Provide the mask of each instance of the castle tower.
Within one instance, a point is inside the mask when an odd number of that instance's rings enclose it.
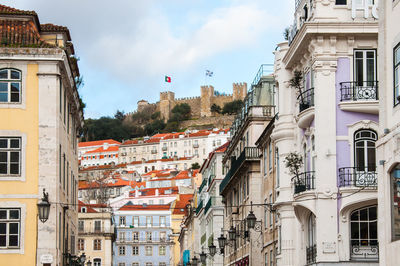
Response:
[[[149,105],[148,101],[144,100],[141,100],[137,102],[137,111],[139,112],[143,111],[146,106]]]
[[[200,112],[201,117],[207,116],[211,116],[211,111],[212,99],[214,95],[214,87],[210,85],[211,86],[201,86],[201,114]]]
[[[174,92],[168,91],[164,92],[160,92],[160,103],[159,107],[160,109],[161,117],[163,117],[165,121],[169,119],[170,117],[170,113],[173,106],[173,102],[175,101],[175,96]]]
[[[233,83],[233,100],[242,100],[246,97],[247,93],[247,83],[245,82],[241,83]]]

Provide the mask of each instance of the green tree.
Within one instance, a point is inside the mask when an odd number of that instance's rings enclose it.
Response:
[[[221,107],[218,105],[214,103],[211,107],[210,110],[212,113],[221,113]]]
[[[190,118],[191,110],[191,109],[190,105],[186,103],[181,103],[183,104],[178,104],[174,106],[174,107],[171,111],[172,115],[171,117],[176,114],[180,114],[178,115],[175,116],[180,118],[179,119],[178,121],[186,120]]]
[[[161,114],[160,111],[156,111],[158,112],[153,112],[155,113],[151,114],[151,119],[155,120],[160,118]]]
[[[166,127],[166,125],[162,119],[158,119],[149,124],[146,124],[144,130],[147,135],[152,135],[161,131]]]
[[[243,101],[241,100],[234,100],[236,101],[229,102],[224,104],[222,111],[222,114],[230,114],[228,115],[237,114],[239,112],[243,105]]]
[[[199,163],[196,162],[191,164],[191,169],[196,170],[194,169],[199,169],[200,167]]]
[[[124,111],[117,110],[114,116],[114,118],[120,120],[118,121],[123,121],[125,117],[125,115]]]

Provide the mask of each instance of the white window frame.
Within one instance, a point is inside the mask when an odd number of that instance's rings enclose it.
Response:
[[[393,100],[394,106],[398,105],[400,104],[400,100],[397,100],[397,97],[400,97],[400,47],[400,43],[398,44],[397,44],[393,51],[393,60],[394,64],[393,68],[394,72],[393,81],[394,85],[393,90],[394,99]],[[399,53],[399,57],[397,63],[396,60],[396,52],[398,52]],[[396,73],[397,75],[397,85],[396,82]]]
[[[4,63],[0,64],[0,69],[10,69],[19,71],[21,75],[21,79],[16,82],[20,82],[20,101],[18,102],[0,102],[0,110],[1,108],[5,108],[12,109],[10,108],[19,109],[26,109],[26,90],[23,88],[26,88],[27,65],[25,64],[11,63],[13,64],[7,63]]]
[[[125,256],[126,254],[126,247],[124,246],[119,246],[118,249],[118,255],[121,256]]]
[[[0,254],[24,254],[25,241],[25,234],[26,208],[26,204],[21,203],[17,201],[1,201],[0,204],[0,208],[11,209],[16,208],[20,209],[20,230],[19,243],[19,247],[17,248],[1,248],[0,250]]]
[[[139,246],[132,246],[132,255],[135,256],[139,256],[139,249],[140,251]],[[136,250],[138,252],[133,252]]]
[[[20,138],[20,172],[17,176],[17,174],[1,174],[0,177],[0,181],[25,181],[26,179],[26,153],[27,135],[19,131],[15,130],[0,130],[0,137],[9,138]]]

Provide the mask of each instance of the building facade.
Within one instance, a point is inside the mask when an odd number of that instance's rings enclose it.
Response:
[[[281,232],[277,256],[277,265],[335,264],[346,265],[363,264],[376,266],[379,260],[377,226],[377,183],[375,143],[378,137],[378,100],[380,96],[378,92],[377,57],[378,24],[377,17],[377,1],[316,1],[296,1],[294,23],[289,31],[288,42],[279,44],[275,56],[275,77],[279,101],[279,117],[276,121],[271,137],[279,153],[279,178],[277,182],[275,207]],[[297,168],[295,161],[290,159],[300,158],[302,162]],[[289,169],[290,164],[295,171]]]
[[[141,265],[152,266],[164,266],[171,265],[172,261],[172,256],[171,256],[173,244],[171,240],[171,214],[170,205],[134,205],[129,202],[114,212],[116,231],[116,241],[113,246],[114,254],[113,266],[137,266]]]
[[[77,201],[78,154],[77,145],[77,133],[84,121],[75,80],[80,76],[69,31],[66,27],[49,24],[40,24],[37,14],[33,11],[24,11],[0,5],[2,43],[0,49],[0,114],[1,118],[0,129],[0,213],[1,239],[0,243],[1,265],[66,265],[67,255],[76,255],[76,238],[78,234]],[[43,196],[44,189],[48,195],[50,210],[48,220],[44,222],[39,221],[37,204]]]
[[[85,253],[87,262],[91,261],[93,266],[112,266],[113,241],[115,240],[114,230],[114,226],[112,222],[112,214],[107,206],[102,204],[86,204],[79,201],[78,226],[77,251],[81,254]]]
[[[79,154],[79,162],[81,167],[97,166],[102,165],[108,165],[112,164],[117,165],[118,161],[119,147],[121,143],[111,139],[106,140],[85,142],[81,142],[78,144]]]
[[[261,233],[257,225],[257,230],[252,229],[248,230],[246,219],[251,210],[258,220],[262,219],[264,212],[262,206],[257,206],[251,207],[252,203],[259,205],[263,203],[263,179],[260,169],[260,152],[255,143],[259,138],[263,131],[275,114],[274,97],[274,80],[272,76],[265,73],[264,66],[261,66],[251,89],[246,96],[242,110],[235,119],[231,129],[231,139],[229,145],[226,150],[223,160],[224,170],[224,177],[220,184],[219,191],[225,204],[225,216],[223,229],[228,240],[224,252],[224,265],[261,265],[264,259],[260,255],[263,248]],[[231,239],[229,232],[233,231],[233,239]]]
[[[378,180],[378,217],[379,237],[380,265],[397,265],[400,260],[399,252],[400,248],[400,211],[399,207],[400,187],[400,103],[399,79],[400,75],[399,71],[400,67],[400,32],[397,24],[400,13],[400,8],[399,1],[379,1],[379,31],[383,33],[379,35],[379,47],[378,72],[380,79],[380,104],[379,113],[380,117],[379,126],[379,138],[377,147],[379,163],[378,168],[379,179]]]

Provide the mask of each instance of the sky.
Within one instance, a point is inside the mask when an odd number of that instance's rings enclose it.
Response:
[[[278,43],[283,41],[283,31],[293,21],[294,0],[115,0],[111,1],[99,0],[2,0],[2,4],[24,10],[34,10],[38,15],[41,24],[50,23],[69,27],[76,54],[79,58],[79,69],[85,85],[78,90],[86,105],[85,118],[98,118],[104,116],[113,116],[118,109],[127,113],[136,110],[137,102],[143,99],[152,103],[158,101],[160,91],[174,91],[176,98],[199,96],[201,85],[211,85],[220,92],[232,93],[232,83],[243,82],[251,84],[261,64],[272,64],[274,59],[273,53]],[[205,77],[206,69],[214,72],[212,77]],[[172,82],[167,84],[164,80],[164,76],[170,76]]]

